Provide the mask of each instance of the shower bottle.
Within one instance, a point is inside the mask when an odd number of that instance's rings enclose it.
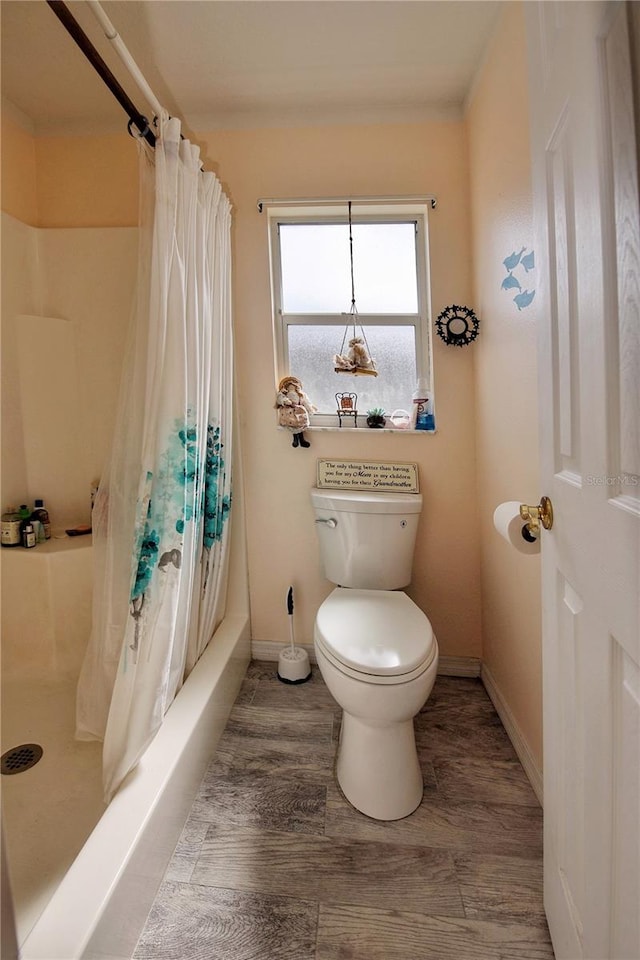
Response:
[[[37,520],[42,526],[44,533],[44,539],[50,539],[51,535],[51,527],[49,515],[47,510],[44,506],[44,502],[41,498],[34,501],[35,506],[31,516],[31,520]]]

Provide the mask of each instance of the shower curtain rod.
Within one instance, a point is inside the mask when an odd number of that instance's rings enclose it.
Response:
[[[115,27],[101,6],[99,0],[85,0],[89,7],[102,28],[105,37],[109,40],[140,90],[145,99],[153,108],[155,116],[160,116],[164,109],[155,95]]]
[[[109,68],[62,0],[45,0],[49,6],[128,115],[131,123],[135,124],[141,136],[154,148],[157,139],[151,130],[148,119],[140,112]],[[139,70],[138,75],[143,77]],[[154,102],[150,101],[155,108]]]

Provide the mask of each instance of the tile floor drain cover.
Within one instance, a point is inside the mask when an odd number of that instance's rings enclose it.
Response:
[[[27,743],[12,748],[4,753],[0,758],[0,773],[4,775],[10,775],[22,772],[34,766],[41,758],[43,754],[43,749],[39,744],[31,743]]]

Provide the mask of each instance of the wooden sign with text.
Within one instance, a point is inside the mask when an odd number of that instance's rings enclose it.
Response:
[[[416,463],[398,462],[378,462],[351,460],[333,460],[317,459],[317,486],[321,488],[361,490],[392,493],[390,492],[415,494],[419,493],[418,467]]]

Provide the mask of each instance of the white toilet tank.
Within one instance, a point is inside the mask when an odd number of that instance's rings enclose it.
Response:
[[[329,490],[313,488],[311,492],[324,572],[327,579],[340,586],[361,589],[394,590],[410,584],[413,557],[418,520],[422,507],[422,496],[417,494],[392,494],[347,490]]]

